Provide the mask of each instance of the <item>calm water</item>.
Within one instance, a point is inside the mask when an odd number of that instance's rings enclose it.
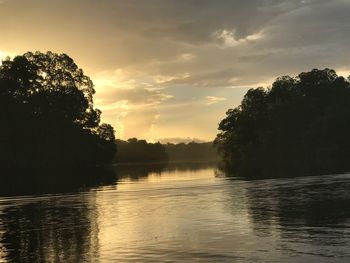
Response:
[[[110,184],[96,187],[91,187],[65,194],[5,197],[0,199],[0,262],[350,262],[350,174],[248,181],[227,179],[213,167],[197,165],[193,166],[151,168],[147,167],[124,167],[118,170],[119,179]]]

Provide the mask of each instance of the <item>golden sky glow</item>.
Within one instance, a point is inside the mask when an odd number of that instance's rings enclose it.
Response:
[[[0,0],[1,31],[0,40],[0,60],[7,55],[21,54],[27,51],[50,51],[69,54],[94,82],[96,87],[95,105],[103,111],[102,120],[115,126],[117,137],[125,139],[132,137],[144,138],[153,141],[166,138],[212,140],[217,132],[217,124],[224,116],[227,109],[237,106],[248,88],[261,85],[268,86],[276,77],[287,74],[292,75],[314,68],[328,67],[338,69],[341,75],[349,74],[349,21],[350,2],[341,0],[328,1],[320,0],[260,0],[238,1],[184,0],[150,0],[146,1],[126,0],[59,0]]]

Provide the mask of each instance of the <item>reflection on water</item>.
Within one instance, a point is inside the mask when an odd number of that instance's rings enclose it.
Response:
[[[118,183],[116,179],[102,183],[91,183],[84,188],[78,187],[66,194],[50,194],[21,197],[16,196],[0,198],[0,261],[19,262],[350,262],[350,208],[350,174],[307,177],[257,180],[249,181],[229,179],[219,175],[214,165],[208,164],[166,165],[122,167],[117,167]]]
[[[116,184],[116,174],[113,168],[90,168],[92,167],[84,169],[72,169],[56,168],[36,170],[35,169],[27,170],[22,169],[12,170],[0,170],[0,196],[32,195],[77,192],[94,187],[110,184]]]
[[[1,230],[2,256],[12,262],[88,262],[98,258],[98,238],[97,211],[94,194],[86,196],[60,196],[30,199],[4,200],[1,203],[2,209],[0,217]]]

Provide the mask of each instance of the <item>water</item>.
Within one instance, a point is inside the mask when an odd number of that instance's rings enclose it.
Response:
[[[48,194],[4,197],[0,199],[0,262],[350,262],[350,174],[248,181],[228,179],[209,165],[197,166],[163,167],[156,169],[148,167],[124,167],[118,170],[119,179],[111,183],[98,186],[92,186],[62,194]]]

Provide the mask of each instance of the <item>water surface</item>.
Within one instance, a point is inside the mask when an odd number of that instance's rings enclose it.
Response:
[[[118,168],[118,178],[111,183],[64,193],[4,197],[0,199],[0,262],[350,262],[350,174],[259,180],[250,181],[229,179],[215,169],[215,165],[194,165],[146,167],[140,166]]]

